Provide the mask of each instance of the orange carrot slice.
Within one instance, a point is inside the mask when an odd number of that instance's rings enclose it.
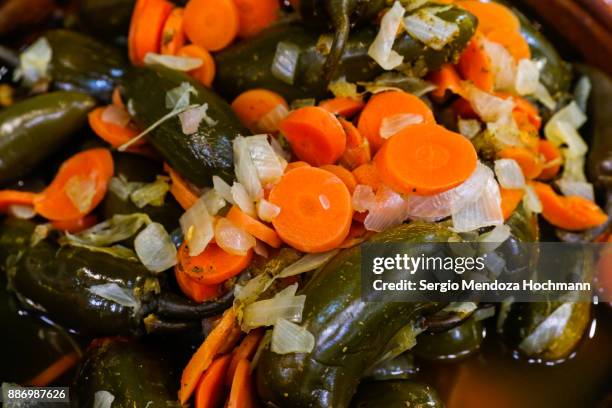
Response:
[[[237,348],[233,351],[231,361],[228,368],[226,376],[226,384],[230,387],[234,377],[237,366],[240,360],[244,359],[251,360],[255,353],[264,334],[264,330],[261,328],[253,330],[247,334]]]
[[[353,170],[353,174],[358,184],[370,186],[374,191],[378,190],[383,184],[377,170],[376,166],[372,163],[366,163]]]
[[[358,99],[346,97],[338,97],[331,99],[325,100],[320,103],[319,102],[319,106],[324,109],[335,115],[342,116],[346,118],[350,118],[354,116],[358,113],[364,108],[365,104],[362,99]]]
[[[184,242],[179,249],[178,254],[179,261],[182,270],[192,279],[202,284],[209,285],[214,285],[219,284],[237,275],[241,272],[249,265],[252,258],[252,250],[249,250],[245,256],[229,254],[214,243],[209,243],[205,250],[199,256],[189,256],[189,251],[187,246]]]
[[[194,44],[190,44],[179,49],[177,53],[178,56],[197,58],[202,60],[202,65],[194,70],[187,72],[204,85],[210,87],[214,79],[216,72],[216,66],[212,55],[205,49]]]
[[[139,134],[139,132],[128,125],[129,126],[121,126],[117,124],[104,121],[102,117],[105,107],[99,107],[88,113],[88,118],[89,124],[95,134],[115,148],[120,146],[128,142]],[[135,142],[132,146],[142,145],[146,140],[142,139]]]
[[[351,170],[371,161],[371,149],[368,141],[352,123],[342,118],[338,118],[345,132],[346,138],[346,147],[340,159],[340,164]]]
[[[431,81],[438,88],[430,93],[433,97],[439,100],[443,99],[448,91],[454,94],[462,94],[462,90],[461,79],[454,66],[449,64],[444,64],[439,70],[435,71],[428,76],[429,81]]]
[[[545,163],[544,163],[542,172],[536,177],[541,180],[550,180],[556,177],[560,170],[562,162],[562,154],[558,147],[549,141],[544,139],[539,139],[538,150],[540,154],[544,159]]]
[[[482,35],[477,32],[462,53],[459,59],[457,66],[458,71],[465,80],[473,81],[474,85],[483,90],[488,92],[492,92],[494,84],[494,76],[492,62],[488,54],[486,53],[482,44]]]
[[[247,359],[241,359],[237,365],[232,383],[229,399],[227,404],[227,408],[252,408],[256,406],[254,392],[252,384],[250,364]]]
[[[184,271],[180,263],[175,266],[175,277],[179,287],[185,296],[197,303],[201,303],[213,299],[218,298],[222,293],[220,285],[207,285],[193,279]]]
[[[37,195],[38,194],[29,192],[13,190],[0,190],[0,211],[4,212],[12,205],[17,205],[32,206],[34,202]]]
[[[183,20],[183,28],[188,38],[195,44],[209,51],[217,51],[222,49],[229,45],[235,38],[239,29],[239,16],[237,7],[233,0],[190,0],[187,4],[185,8]]]
[[[171,183],[170,192],[183,209],[187,210],[193,206],[200,197],[194,192],[189,184],[184,179],[184,178],[168,165],[164,163],[164,168],[166,172],[170,175]]]
[[[486,34],[494,30],[502,28],[518,32],[520,29],[520,23],[518,17],[508,8],[498,3],[490,2],[483,2],[475,0],[466,0],[457,2],[459,6],[467,10],[478,18],[478,30],[483,33]]]
[[[518,147],[508,147],[498,152],[497,155],[500,158],[509,159],[513,159],[518,163],[522,170],[525,177],[529,179],[533,179],[539,176],[544,168],[539,156],[526,148]]]
[[[233,206],[227,214],[226,218],[233,223],[258,239],[275,248],[279,248],[282,243],[276,231],[240,210],[237,206]]]
[[[53,228],[62,231],[64,231],[75,234],[84,230],[91,227],[97,223],[97,217],[94,215],[87,215],[87,216],[72,220],[51,221]]]
[[[280,5],[279,0],[234,0],[237,7],[239,18],[239,25],[238,36],[245,39],[253,37],[260,33],[261,31],[274,23],[280,17]]]
[[[184,45],[186,40],[183,28],[183,19],[184,9],[179,7],[174,9],[167,18],[163,26],[161,44],[161,53],[168,55],[175,55],[178,51]]]
[[[216,408],[221,406],[226,396],[224,381],[230,363],[231,355],[225,355],[216,359],[204,373],[195,391],[195,408]]]
[[[357,184],[355,177],[350,171],[343,167],[338,165],[326,165],[319,168],[328,171],[336,176],[341,179],[348,189],[351,194],[352,194]]]
[[[501,198],[501,205],[503,216],[506,221],[514,212],[518,206],[521,202],[525,194],[523,189],[508,189],[500,188]]]
[[[279,105],[281,105],[288,109],[288,105],[285,99],[280,95],[271,91],[263,89],[253,89],[244,92],[234,99],[231,105],[234,111],[243,124],[253,132],[257,132],[257,124],[263,117]]]
[[[165,0],[137,0],[132,16],[128,39],[128,46],[129,58],[134,65],[143,65],[146,54],[150,52],[155,53],[159,53],[161,46],[163,25],[173,9],[173,5],[169,2]]]

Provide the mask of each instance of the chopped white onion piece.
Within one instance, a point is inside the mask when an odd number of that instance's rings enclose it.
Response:
[[[397,67],[403,63],[403,57],[392,49],[399,29],[402,23],[402,19],[405,13],[405,10],[398,0],[393,5],[385,14],[382,19],[379,31],[375,39],[368,50],[368,55],[375,61],[385,70],[390,71]]]
[[[537,194],[531,185],[526,185],[524,189],[525,193],[522,201],[524,206],[526,210],[532,213],[538,214],[542,212],[542,204]]]
[[[95,225],[77,234],[67,234],[66,238],[69,243],[77,243],[90,246],[104,247],[124,240],[130,238],[135,234],[145,225],[151,223],[149,216],[141,213],[132,213],[134,214],[124,215],[119,214],[115,215],[110,219]]]
[[[568,148],[562,148],[561,151],[563,158],[564,167],[563,170],[562,179],[573,181],[587,181],[586,176],[584,171],[586,154],[575,154]]]
[[[274,204],[262,198],[257,204],[257,213],[259,218],[263,221],[267,222],[271,222],[281,213],[281,208]]]
[[[65,186],[65,192],[72,204],[82,213],[84,213],[91,209],[94,197],[96,193],[96,181],[88,177],[81,175],[75,175],[68,180]]]
[[[288,42],[282,41],[278,43],[271,68],[271,72],[274,77],[288,84],[292,85],[294,81],[300,55],[300,47],[295,44]]]
[[[180,217],[179,221],[187,244],[189,248],[189,256],[195,256],[201,254],[212,239],[214,235],[213,224],[213,218],[208,212],[206,202],[201,198]]]
[[[480,252],[485,254],[490,253],[494,251],[509,238],[511,234],[511,230],[509,226],[504,224],[496,226],[493,230],[479,236],[478,240],[480,244]]]
[[[484,122],[497,122],[501,120],[506,120],[512,117],[512,112],[514,108],[514,101],[510,98],[506,99],[498,97],[481,90],[468,81],[463,83],[467,97],[476,113],[477,113]]]
[[[514,91],[517,73],[517,66],[513,57],[505,47],[498,43],[490,41],[484,38],[482,44],[486,54],[488,55],[492,64],[492,68],[494,79],[494,88],[499,91]]]
[[[263,190],[261,182],[258,175],[258,170],[253,160],[247,138],[238,135],[233,142],[234,164],[237,181],[244,187],[251,201],[257,201],[263,197]],[[254,210],[249,213],[254,215]],[[270,150],[273,152],[270,146]]]
[[[220,218],[215,225],[214,231],[215,241],[218,246],[226,252],[233,255],[241,256],[245,256],[251,248],[255,246],[256,242],[255,238],[241,228],[238,227],[226,218]]]
[[[278,156],[286,161],[290,160],[291,158],[291,153],[287,151],[282,147],[277,138],[273,137],[270,138],[270,143],[273,149]]]
[[[23,219],[25,220],[34,218],[36,216],[36,212],[32,206],[28,205],[22,205],[14,204],[9,206],[7,210],[9,215],[15,218],[19,219]]]
[[[275,183],[279,181],[284,172],[284,169],[280,159],[269,142],[267,135],[257,135],[246,137],[245,140],[249,154],[261,184]],[[254,197],[257,199],[261,197]]]
[[[243,285],[237,284],[235,290],[235,302],[243,305],[247,305],[257,300],[258,297],[274,282],[275,278],[265,273],[263,273],[249,280]]]
[[[124,178],[120,175],[119,177],[113,177],[110,181],[108,187],[109,191],[110,191],[116,195],[123,201],[127,201],[132,193],[144,185],[144,183],[138,182],[129,182]]]
[[[272,333],[271,350],[275,353],[279,354],[298,353],[310,353],[313,349],[315,345],[315,338],[307,329],[281,318],[279,318],[275,323]]]
[[[517,162],[513,159],[499,159],[494,162],[495,173],[501,187],[508,189],[522,189],[525,185],[525,178],[521,168]]]
[[[256,124],[255,126],[258,131],[265,133],[274,133],[278,131],[280,122],[284,119],[289,115],[289,111],[287,107],[283,104],[278,104],[261,118]]]
[[[195,134],[198,130],[201,123],[204,120],[205,123],[210,126],[215,126],[217,123],[217,121],[208,116],[207,112],[208,108],[208,104],[204,103],[203,105],[198,105],[194,107],[184,111],[178,115],[182,130],[183,134],[188,135]]]
[[[203,64],[203,60],[199,58],[170,55],[165,55],[149,52],[145,55],[144,62],[145,65],[161,65],[170,69],[180,71],[186,72],[194,70],[202,66]]]
[[[197,90],[188,82],[182,82],[179,86],[174,88],[170,90],[166,93],[165,102],[166,108],[176,112],[177,111],[183,110],[190,106],[190,101],[191,95],[197,96],[198,94]]]
[[[97,296],[125,307],[130,307],[136,309],[141,305],[134,295],[131,289],[120,286],[116,283],[106,283],[104,284],[95,285],[88,288],[89,291]]]
[[[205,203],[209,214],[215,216],[226,204],[226,200],[221,196],[217,190],[213,188],[214,189],[209,189],[201,196],[201,200]]]
[[[520,129],[511,115],[510,117],[494,122],[487,123],[487,130],[495,139],[501,147],[514,146],[518,146],[522,145],[520,137]]]
[[[297,284],[294,284],[277,293],[273,298],[259,301],[250,304],[244,308],[241,328],[247,332],[258,327],[272,326],[280,318],[293,322],[301,322],[304,305],[306,299],[306,295],[295,295],[297,288]]]
[[[223,199],[231,204],[235,204],[232,194],[231,190],[231,186],[218,176],[214,175],[212,178],[214,190],[220,195]]]
[[[594,188],[592,184],[588,182],[582,181],[573,181],[561,178],[557,183],[560,189],[564,196],[579,196],[591,201],[594,201],[595,197],[594,192]]]
[[[177,250],[170,236],[162,225],[154,222],[150,224],[137,235],[134,242],[134,249],[139,259],[146,268],[151,271],[157,273],[167,270],[176,264],[177,260]]]
[[[417,11],[415,13],[404,18],[404,25],[407,32],[413,37],[435,50],[441,50],[453,40],[459,32],[459,25],[449,22],[439,17],[433,12],[433,8],[425,8]]]
[[[126,110],[113,104],[111,104],[103,109],[101,117],[102,121],[106,123],[114,124],[119,126],[124,127],[129,124],[131,118]]]
[[[495,316],[495,306],[490,306],[488,307],[479,309],[474,312],[474,317],[475,321],[482,321],[492,317]]]
[[[111,408],[112,404],[115,399],[115,396],[109,392],[104,390],[95,392],[94,397],[93,408]]]
[[[538,84],[534,93],[534,97],[547,108],[550,110],[554,110],[557,104],[557,103],[550,94],[548,90],[542,83],[538,83]]]
[[[249,215],[254,217],[256,214],[255,206],[244,186],[240,183],[234,182],[231,188],[232,201],[245,213]]]
[[[539,354],[546,350],[549,345],[561,336],[562,336],[566,328],[572,314],[573,304],[568,302],[563,304],[553,311],[543,322],[539,324],[533,332],[523,339],[519,346],[522,351],[531,356]]]
[[[565,143],[573,156],[581,156],[586,154],[588,150],[588,146],[574,127],[569,123],[562,120],[557,120],[553,117],[548,123],[545,128],[545,134],[547,139],[554,144],[558,146]]]
[[[41,37],[22,52],[19,57],[19,66],[16,72],[16,79],[23,78],[26,85],[32,85],[42,79],[47,77],[49,64],[52,58],[52,50],[48,41],[45,37]]]
[[[132,192],[130,196],[131,201],[139,208],[143,208],[148,205],[160,207],[164,204],[166,195],[170,189],[167,177],[158,176],[156,181],[151,183],[146,184]]]
[[[410,113],[402,113],[384,117],[381,123],[380,132],[380,136],[384,139],[390,138],[396,134],[410,126],[419,124],[423,123],[424,120],[422,115]]]
[[[368,210],[368,214],[365,219],[364,224],[365,228],[370,231],[380,232],[392,227],[402,224],[408,217],[408,206],[405,199],[400,195],[388,187],[384,186],[378,189],[374,203]]]
[[[504,219],[501,207],[501,197],[498,183],[495,180],[493,173],[490,169],[486,168],[488,174],[486,182],[481,185],[481,192],[477,200],[466,205],[458,211],[452,213],[453,229],[458,232],[467,232],[476,230],[483,227],[499,225],[503,224]]]
[[[317,269],[325,264],[338,253],[338,250],[333,250],[328,252],[313,254],[307,254],[305,255],[297,261],[283,269],[278,276],[280,278],[284,278],[294,276]]]
[[[471,139],[478,135],[481,132],[482,128],[481,122],[475,119],[465,119],[459,118],[457,123],[459,132],[464,136],[469,139]]]
[[[518,94],[522,96],[535,94],[540,83],[540,71],[537,63],[529,59],[521,59],[519,62],[517,71],[515,88]]]
[[[360,184],[356,186],[352,196],[352,205],[353,209],[357,212],[366,212],[370,208],[375,205],[376,197],[371,186]]]
[[[357,99],[361,97],[357,90],[357,85],[353,83],[347,82],[346,78],[347,77],[343,76],[329,84],[328,89],[333,93],[336,98],[348,98]]]

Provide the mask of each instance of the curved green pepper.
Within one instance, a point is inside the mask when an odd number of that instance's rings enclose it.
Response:
[[[125,200],[109,188],[102,205],[104,219],[108,219],[117,214],[122,214],[145,213],[154,221],[163,225],[167,231],[172,231],[179,226],[178,220],[184,211],[172,196],[171,194],[167,194],[164,204],[160,206],[147,205],[143,208],[139,208],[131,201],[129,197]],[[157,162],[149,159],[141,155],[126,153],[114,153],[113,156],[115,168],[115,176],[128,182],[135,182],[150,183],[155,181],[157,175],[162,174],[162,166]]]
[[[397,380],[403,380],[412,379],[418,375],[419,367],[414,360],[414,355],[410,352],[405,352],[392,359],[383,361],[370,368],[363,376],[364,379],[376,381]]]
[[[135,0],[81,0],[79,14],[83,28],[95,35],[103,38],[112,39],[123,36],[127,36],[129,28],[132,12],[135,4]]]
[[[176,382],[168,379],[178,376],[174,362],[168,355],[168,351],[154,345],[114,338],[97,340],[92,343],[85,358],[80,367],[75,386],[76,406],[90,408],[98,406],[94,404],[95,396],[98,391],[107,391],[115,397],[112,403],[112,408],[155,407],[180,407],[177,397],[177,389],[173,386]]]
[[[71,136],[85,125],[88,111],[94,107],[95,101],[90,97],[84,94],[73,92],[54,92],[29,98],[0,111],[0,183],[8,182],[26,174],[64,145]]]
[[[187,135],[183,133],[179,119],[175,116],[164,122],[148,134],[148,139],[172,167],[197,186],[210,185],[211,176],[216,175],[232,180],[233,176],[233,164],[232,141],[238,134],[249,134],[242,126],[229,105],[217,95],[188,76],[162,67],[135,70],[125,82],[126,95],[134,110],[136,120],[143,129],[153,124],[172,110],[165,106],[166,93],[184,83],[192,84],[198,95],[191,95],[190,104],[208,104],[207,115],[216,123],[210,124],[203,120],[195,134]]]
[[[152,329],[181,329],[189,327],[202,318],[218,314],[231,305],[232,291],[220,299],[199,304],[195,304],[177,295],[160,291],[161,284],[158,278],[143,267],[137,259],[118,257],[109,253],[82,247],[60,246],[48,238],[32,246],[30,240],[35,227],[35,223],[8,218],[0,225],[0,258],[7,273],[10,288],[25,307],[41,312],[66,327],[91,335],[142,334],[144,329],[148,329],[146,317],[156,326]],[[114,284],[116,289],[124,293],[120,300],[100,296],[92,291],[95,285]],[[153,313],[174,320],[174,325],[164,325]]]
[[[467,357],[477,352],[484,338],[483,326],[481,322],[471,317],[460,325],[445,332],[439,333],[424,333],[417,338],[417,344],[412,350],[417,357],[427,360],[434,361],[456,361]]]
[[[315,346],[312,352],[280,355],[272,352],[268,346],[261,355],[256,375],[259,394],[265,402],[279,406],[306,407],[347,407],[356,389],[360,379],[367,369],[372,366],[384,351],[388,341],[402,328],[439,309],[440,305],[435,303],[363,302],[361,298],[361,280],[360,247],[354,247],[338,254],[314,275],[301,292],[306,296],[302,325],[315,336]],[[376,235],[371,242],[448,242],[449,237],[457,237],[449,229],[437,224],[415,223],[401,226]]]
[[[119,84],[121,79],[129,68],[129,64],[121,51],[83,34],[67,30],[52,30],[45,33],[44,37],[48,40],[52,50],[52,58],[48,72],[52,80],[52,85],[57,89],[82,91],[102,101],[110,101],[113,89]]]
[[[389,408],[423,407],[440,408],[444,407],[444,404],[436,392],[431,386],[416,382],[395,380],[397,381],[382,381],[366,382],[360,385],[357,392],[352,401],[350,407],[353,408],[378,408],[382,407]]]
[[[273,27],[249,41],[237,44],[215,55],[218,68],[214,87],[226,98],[233,98],[243,91],[254,88],[263,88],[276,91],[290,100],[302,98],[321,98],[327,94],[327,83],[324,73],[327,54],[319,44],[319,34],[300,25],[286,24]],[[437,69],[445,63],[454,60],[468,43],[474,32],[477,24],[476,18],[467,11],[454,7],[437,15],[442,19],[458,24],[460,32],[451,43],[439,51],[428,47],[404,33],[396,39],[394,49],[404,57],[404,62],[424,71]],[[375,38],[377,31],[376,27],[365,27],[351,33],[335,73],[336,77],[345,76],[348,82],[371,81],[384,71],[368,54],[368,48]],[[277,46],[281,42],[291,43],[301,48],[293,84],[286,83],[274,76],[271,71]]]

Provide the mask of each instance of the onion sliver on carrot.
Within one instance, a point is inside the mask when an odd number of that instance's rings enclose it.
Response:
[[[542,215],[546,221],[556,227],[571,231],[579,231],[599,226],[603,224],[607,221],[608,217],[595,203],[582,197],[576,196],[570,196],[566,197],[558,195],[550,185],[538,182],[532,182],[531,184],[538,196],[542,204]]]
[[[96,148],[76,154],[63,163],[51,184],[34,199],[34,206],[37,213],[50,220],[57,221],[73,220],[83,217],[93,210],[103,200],[109,182],[114,172],[113,159],[108,149]]]
[[[179,263],[183,271],[192,279],[206,285],[212,285],[221,283],[237,275],[245,269],[249,264],[252,258],[253,251],[249,250],[244,256],[230,254],[226,252],[214,243],[209,243],[205,250],[199,255],[195,256],[189,256],[189,251],[187,246],[184,242],[179,249],[178,253]]]
[[[183,29],[183,19],[184,9],[179,7],[172,11],[164,23],[162,31],[161,48],[161,53],[168,55],[175,55],[181,47],[185,44],[186,38]]]
[[[280,17],[280,4],[279,0],[234,0],[237,7],[239,18],[239,25],[238,36],[245,39],[253,37],[272,24]]]
[[[351,202],[351,196],[345,184],[336,176],[327,171],[312,167],[301,167],[284,174],[280,181],[272,190],[268,200],[282,209],[280,213],[272,222],[277,232],[283,241],[301,251],[311,253],[324,252],[338,247],[348,235],[353,213]]]
[[[128,51],[131,62],[135,65],[143,65],[146,54],[150,52],[154,53],[158,53],[161,47],[162,33],[163,27],[166,20],[174,8],[172,4],[165,0],[137,0],[132,16],[128,38]]]
[[[183,371],[181,378],[179,394],[179,402],[184,405],[189,399],[194,391],[203,372],[208,369],[216,357],[225,349],[233,346],[231,340],[235,340],[232,335],[238,326],[235,310],[230,307],[224,314],[220,321],[206,338],[202,344],[194,354]],[[235,341],[239,340],[236,337]]]
[[[295,110],[280,123],[280,128],[290,145],[295,155],[301,160],[305,161],[314,166],[320,166],[337,162],[344,152],[346,145],[346,135],[338,119],[328,111],[320,107],[309,106]]]
[[[128,126],[121,126],[117,124],[103,121],[103,113],[106,108],[104,107],[99,107],[88,113],[88,120],[90,126],[96,135],[114,147],[118,147],[128,142],[138,135],[138,131]],[[134,142],[133,146],[141,145],[146,141],[142,140]]]
[[[375,164],[382,181],[390,187],[398,192],[406,194],[433,195],[450,189],[462,183],[472,174],[476,167],[478,158],[475,150],[471,142],[460,134],[455,133],[437,125],[427,124],[412,126],[397,134],[385,143],[374,159]]]
[[[195,394],[195,408],[217,408],[223,406],[223,402],[226,396],[226,393],[224,380],[230,363],[231,355],[225,355],[216,359],[204,373],[197,387]]]
[[[525,148],[519,147],[509,147],[497,152],[497,157],[505,159],[514,159],[519,165],[524,175],[528,179],[533,179],[539,176],[543,169],[543,165],[538,155]]]
[[[380,132],[382,123],[385,118],[400,114],[410,114],[421,115],[423,119],[423,123],[436,123],[432,112],[426,104],[419,98],[406,92],[400,91],[388,91],[375,95],[369,100],[361,114],[358,123],[358,128],[361,133],[369,142],[372,152],[376,152],[381,147],[385,141]]]
[[[238,10],[233,0],[190,0],[186,5],[183,18],[183,28],[188,38],[195,44],[209,51],[217,51],[223,49],[235,39],[239,29],[239,17]]]
[[[221,294],[221,285],[207,285],[199,282],[189,277],[180,264],[175,265],[175,276],[178,286],[185,296],[197,303],[201,303],[219,297]]]
[[[74,234],[82,231],[90,227],[91,227],[97,223],[97,217],[91,214],[77,219],[70,220],[54,221],[50,222],[54,228],[61,231],[65,231]]]
[[[210,87],[214,79],[216,72],[216,66],[213,57],[208,51],[201,47],[194,44],[190,44],[179,49],[176,55],[183,57],[188,57],[197,58],[202,61],[202,65],[194,70],[188,72],[188,74],[195,78],[205,86]]]
[[[230,105],[242,123],[253,132],[257,132],[257,123],[267,114],[279,105],[288,109],[288,105],[285,99],[280,95],[272,91],[261,89],[253,89],[241,93]]]
[[[242,229],[256,238],[275,248],[279,248],[282,243],[276,231],[240,210],[237,206],[233,206],[227,214],[226,218],[238,227]]]

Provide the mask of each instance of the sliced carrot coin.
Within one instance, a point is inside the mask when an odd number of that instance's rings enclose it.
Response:
[[[440,69],[429,74],[428,79],[430,81],[438,88],[430,93],[433,97],[439,100],[443,99],[448,91],[454,94],[462,94],[462,90],[461,79],[455,67],[450,64],[445,64]]]
[[[239,14],[239,27],[238,36],[242,38],[247,39],[255,36],[263,30],[277,21],[280,15],[280,5],[279,0],[234,0]]]
[[[370,186],[375,191],[379,189],[383,184],[376,167],[373,163],[366,163],[353,170],[353,174],[356,180],[357,184]]]
[[[352,194],[357,184],[355,177],[350,171],[343,167],[338,165],[326,165],[319,168],[328,171],[333,174],[340,178],[347,187],[350,193]]]
[[[354,116],[358,113],[364,108],[365,104],[362,99],[358,99],[346,97],[339,97],[335,98],[322,101],[319,106],[324,109],[335,115],[342,116],[346,118],[350,118]]]
[[[184,9],[179,7],[172,10],[165,22],[162,30],[161,51],[162,54],[171,55],[175,55],[178,51],[184,45],[186,40],[183,28],[183,19]]]
[[[146,54],[150,52],[157,53],[161,50],[162,32],[164,24],[174,7],[171,3],[165,0],[137,0],[132,16],[128,39],[128,51],[131,62],[135,65],[143,65]]]
[[[179,249],[178,254],[181,270],[185,272],[187,276],[199,283],[207,285],[214,285],[219,284],[237,275],[241,272],[249,265],[252,258],[252,250],[249,250],[247,254],[243,256],[230,254],[226,252],[214,243],[209,243],[205,250],[199,256],[189,256],[189,250],[184,242]]]
[[[99,107],[88,113],[88,120],[90,126],[96,135],[114,147],[118,147],[128,142],[140,134],[137,130],[129,126],[123,126],[113,123],[104,121],[102,116],[106,107]],[[133,146],[142,145],[146,141],[142,139],[133,143]]]
[[[487,39],[493,42],[500,44],[505,47],[517,63],[522,59],[531,59],[531,51],[528,43],[519,31],[511,29],[496,28],[486,34]]]
[[[272,91],[264,89],[253,89],[241,93],[230,105],[242,123],[253,132],[257,132],[257,124],[263,117],[279,105],[281,105],[287,109],[289,107],[285,99],[280,95]]]
[[[178,56],[182,56],[196,58],[202,60],[202,65],[196,69],[188,72],[192,76],[207,87],[211,86],[216,73],[216,66],[212,55],[205,49],[194,44],[190,44],[179,49],[177,53]]]
[[[520,22],[517,16],[507,7],[498,3],[492,2],[483,2],[475,0],[465,0],[457,2],[459,6],[467,10],[478,18],[478,30],[483,33],[487,34],[492,31],[501,28],[518,32],[520,29]]]
[[[311,167],[310,164],[307,163],[303,161],[294,161],[296,162],[292,162],[288,163],[285,169],[285,173],[286,173],[296,168],[303,167]]]
[[[482,41],[483,37],[477,32],[462,53],[459,59],[457,66],[458,71],[464,79],[473,82],[475,86],[487,92],[492,92],[494,84],[494,75],[492,62],[489,56],[485,51]]]
[[[259,328],[251,331],[246,335],[238,347],[233,351],[230,364],[229,365],[226,376],[226,384],[230,387],[237,367],[240,360],[244,359],[251,360],[255,353],[264,334],[263,328]]]
[[[190,0],[187,4],[184,11],[183,24],[184,31],[191,42],[209,51],[217,51],[222,49],[229,45],[235,38],[239,29],[239,16],[237,7],[233,0]]]

